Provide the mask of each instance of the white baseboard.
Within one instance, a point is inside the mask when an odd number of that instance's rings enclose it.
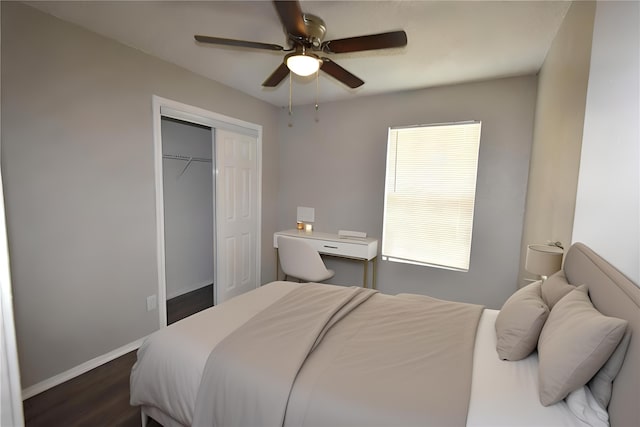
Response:
[[[115,359],[140,347],[146,336],[131,343],[83,363],[75,367],[22,390],[22,399],[25,400],[47,390],[85,373],[91,370]]]
[[[212,284],[214,280],[211,280],[199,283],[198,283],[183,287],[177,290],[172,291],[171,293],[166,296],[167,300],[177,297],[196,290]]]

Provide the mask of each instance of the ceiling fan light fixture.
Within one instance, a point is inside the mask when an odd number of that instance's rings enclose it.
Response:
[[[294,54],[287,57],[286,64],[290,71],[300,76],[308,76],[313,74],[317,72],[320,66],[320,60],[316,55],[312,54],[308,54],[303,51]]]

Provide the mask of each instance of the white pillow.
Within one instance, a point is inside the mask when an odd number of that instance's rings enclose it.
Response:
[[[565,400],[570,411],[579,419],[592,427],[609,427],[609,415],[606,409],[603,408],[594,397],[590,390],[587,386],[584,386],[570,393]]]

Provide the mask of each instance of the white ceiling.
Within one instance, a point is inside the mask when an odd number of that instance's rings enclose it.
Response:
[[[327,25],[326,40],[405,29],[409,45],[404,48],[344,54],[326,55],[366,82],[358,89],[350,89],[321,72],[319,83],[319,101],[324,102],[366,95],[534,73],[538,71],[570,4],[565,1],[302,1],[302,11],[322,17]],[[222,83],[277,106],[286,106],[289,100],[289,86],[287,78],[276,89],[264,88],[260,85],[281,63],[284,53],[250,49],[238,49],[197,44],[192,36],[198,34],[285,45],[286,41],[278,16],[270,1],[114,1],[63,2],[45,1],[27,3],[41,10]],[[298,105],[314,103],[316,99],[316,79],[295,77],[293,84],[293,104]]]

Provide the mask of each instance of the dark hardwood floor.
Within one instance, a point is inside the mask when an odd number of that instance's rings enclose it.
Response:
[[[213,285],[209,285],[204,287],[171,299],[167,301],[167,323],[171,324],[188,316],[213,306]]]
[[[129,406],[129,377],[131,369],[136,360],[136,352],[133,351],[75,378],[28,399],[23,402],[26,427],[63,427],[87,426],[96,427],[100,426],[137,427],[141,426],[140,408]],[[213,298],[213,286],[211,285],[167,301],[167,316],[169,324],[212,306]],[[149,427],[160,426],[156,421],[151,420]]]
[[[129,406],[129,373],[136,359],[135,350],[93,370],[24,401],[25,426],[141,426],[139,409]]]

